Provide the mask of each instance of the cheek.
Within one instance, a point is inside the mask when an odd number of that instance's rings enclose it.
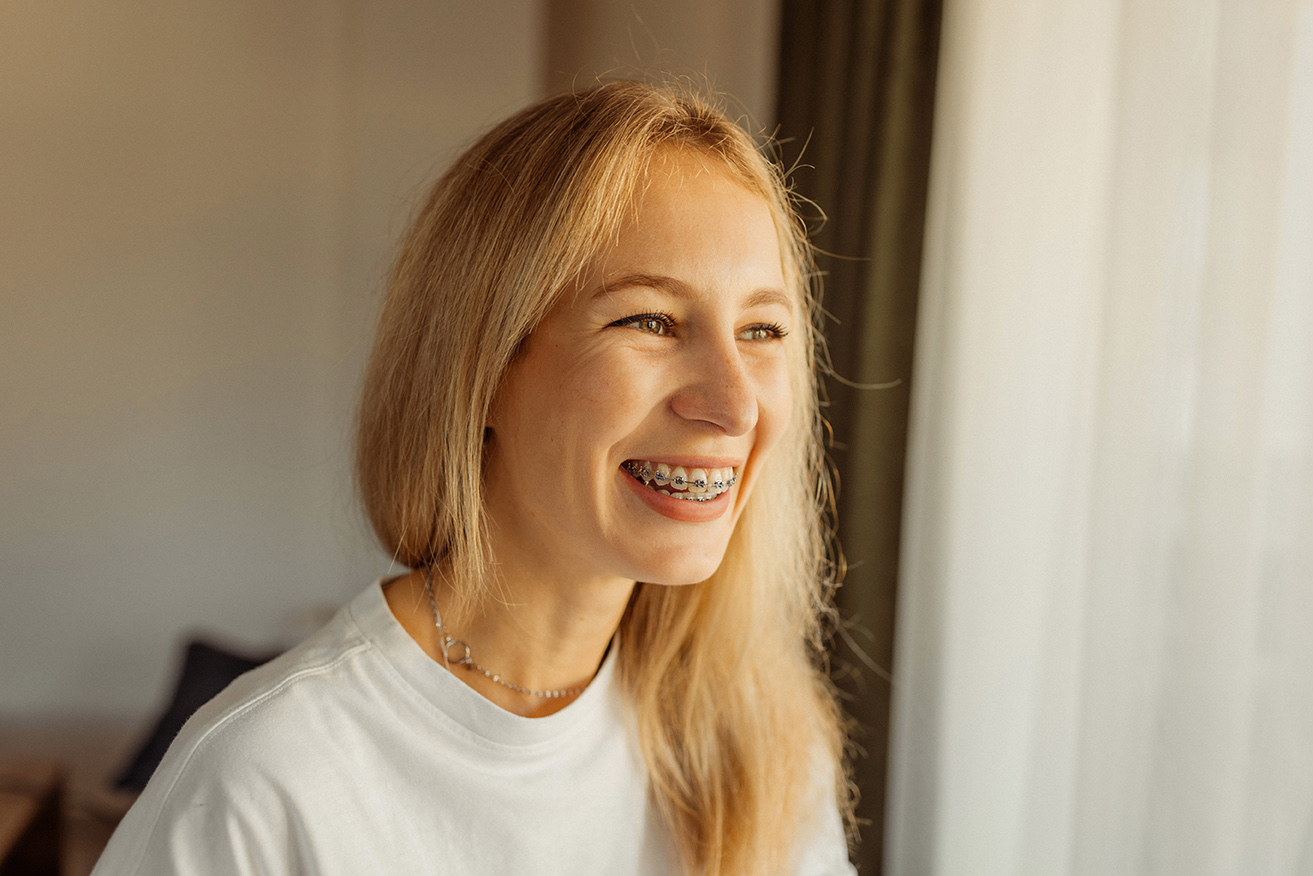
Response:
[[[793,387],[786,361],[781,360],[768,363],[759,379],[759,414],[758,445],[761,450],[770,450],[786,430],[793,415]]]
[[[611,351],[611,355],[599,354],[560,376],[561,385],[566,387],[572,405],[580,417],[591,422],[593,429],[605,430],[609,425],[628,423],[635,413],[655,400],[660,382],[659,368],[647,366],[640,360]]]
[[[606,448],[631,426],[647,393],[641,369],[627,369],[614,362],[602,361],[595,357],[586,361],[537,363],[534,370],[523,374],[505,408],[507,415],[513,405],[514,414],[506,418],[520,445],[557,458],[555,465],[573,469],[576,463],[587,464],[589,457]],[[566,457],[582,457],[576,461]]]

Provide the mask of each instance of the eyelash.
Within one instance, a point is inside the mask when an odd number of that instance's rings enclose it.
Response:
[[[674,328],[676,322],[669,314],[658,312],[651,312],[625,317],[611,324],[615,327],[637,327],[642,323],[655,322],[661,325],[664,332]],[[638,330],[653,334],[662,334],[645,328],[640,328]]]
[[[675,319],[668,314],[660,312],[651,312],[626,317],[611,323],[611,327],[636,327],[644,323],[655,322],[662,326],[662,332],[651,331],[648,327],[637,329],[660,337],[675,327]],[[764,330],[768,333],[766,338],[759,338],[753,340],[771,340],[784,338],[788,333],[784,327],[777,323],[760,323],[748,327],[745,332]]]

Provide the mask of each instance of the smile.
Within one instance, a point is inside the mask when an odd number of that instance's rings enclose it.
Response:
[[[692,469],[644,460],[629,460],[621,465],[625,471],[652,491],[678,499],[699,502],[710,501],[729,491],[737,481],[738,471],[733,468]]]

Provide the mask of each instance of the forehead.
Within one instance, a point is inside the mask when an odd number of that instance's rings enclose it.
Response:
[[[706,196],[736,199],[743,205],[752,200],[754,207],[763,207],[766,214],[771,215],[771,206],[766,196],[751,177],[730,164],[727,158],[706,151],[687,147],[666,146],[654,152],[640,174],[630,200],[627,215],[629,222],[641,221],[644,214],[670,208],[669,199],[704,198],[696,202],[698,206],[707,207]]]
[[[787,297],[779,229],[769,201],[749,188],[716,157],[687,150],[667,150],[656,155],[646,169],[623,221],[596,253],[582,289],[596,290],[624,277],[642,276],[667,277],[691,287],[738,289],[744,285],[776,291],[776,297]]]
[[[651,154],[643,169],[638,189],[640,197],[652,184],[677,184],[690,180],[702,179],[740,188],[760,195],[754,182],[744,172],[733,166],[728,158],[706,150],[689,146],[668,145],[657,149]]]

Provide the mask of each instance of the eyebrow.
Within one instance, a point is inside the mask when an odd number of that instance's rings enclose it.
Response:
[[[656,289],[677,297],[690,298],[695,296],[694,290],[687,284],[675,278],[663,275],[640,273],[624,275],[604,281],[591,296],[595,300],[628,287],[644,287]],[[793,307],[791,299],[784,290],[773,287],[764,287],[751,292],[744,301],[745,308],[777,304],[792,312]]]

